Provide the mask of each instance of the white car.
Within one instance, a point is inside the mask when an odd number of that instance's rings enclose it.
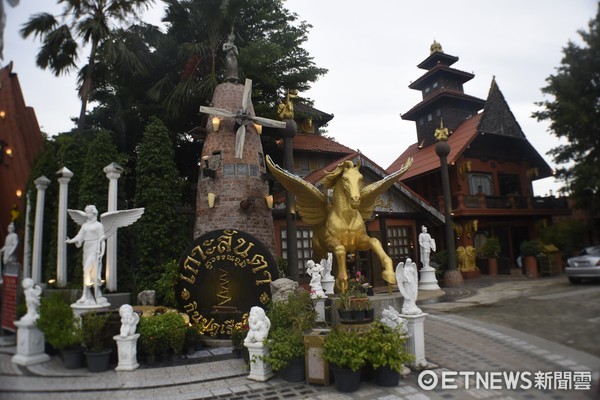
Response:
[[[584,248],[578,256],[570,258],[567,261],[568,266],[564,269],[571,283],[578,283],[585,279],[600,279],[600,245]]]

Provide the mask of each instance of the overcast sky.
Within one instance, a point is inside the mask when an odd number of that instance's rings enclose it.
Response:
[[[385,169],[410,145],[416,141],[415,122],[401,120],[400,114],[406,112],[421,100],[421,93],[407,87],[425,72],[415,66],[429,55],[429,47],[434,39],[442,44],[444,52],[460,58],[452,67],[476,74],[475,78],[464,85],[465,93],[485,99],[494,76],[512,111],[528,139],[551,166],[555,166],[545,152],[559,144],[558,140],[547,132],[548,123],[539,123],[529,116],[537,109],[534,103],[545,99],[539,90],[546,85],[545,79],[560,65],[563,47],[570,41],[581,42],[577,30],[586,28],[598,9],[594,0],[510,0],[492,1],[470,0],[355,1],[349,0],[285,0],[286,7],[313,26],[305,46],[318,66],[330,70],[304,96],[314,100],[316,108],[336,116],[327,127],[328,134],[349,147],[359,150]],[[13,61],[13,72],[18,74],[26,104],[34,108],[42,130],[50,135],[69,130],[74,126],[70,118],[78,115],[80,107],[75,86],[76,74],[59,78],[34,66],[39,43],[31,39],[23,40],[17,32],[31,15],[42,11],[56,13],[61,10],[54,0],[23,0],[15,9],[5,3],[7,17],[3,66]],[[543,195],[560,187],[550,178],[533,183],[536,195]],[[157,3],[157,8],[144,19],[157,24],[162,13],[162,3]]]

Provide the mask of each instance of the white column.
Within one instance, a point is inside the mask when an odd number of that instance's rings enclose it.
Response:
[[[67,283],[67,265],[66,261],[67,245],[65,241],[67,237],[67,216],[68,194],[68,184],[73,175],[73,173],[68,168],[64,167],[56,173],[60,185],[59,188],[59,198],[58,221],[57,250],[57,287],[65,287]]]
[[[35,283],[41,283],[42,275],[41,271],[42,263],[42,248],[43,228],[45,193],[46,188],[50,185],[50,181],[46,176],[41,176],[34,181],[37,191],[35,222],[33,248],[32,271],[32,278]]]
[[[117,290],[117,231],[112,236],[107,239],[106,258],[106,289],[113,292]],[[123,168],[117,163],[113,162],[103,169],[109,181],[108,206],[107,212],[116,211],[117,209],[117,205],[118,179],[120,178]]]
[[[31,233],[30,222],[31,206],[30,193],[28,192],[26,196],[26,216],[24,234],[24,242],[23,246],[24,250],[23,261],[23,278],[31,277]]]
[[[414,357],[415,359],[411,366],[416,369],[422,369],[427,367],[428,363],[425,357],[424,327],[424,323],[427,313],[420,313],[422,314],[413,315],[399,314],[405,321],[406,319],[408,334],[409,336],[406,344],[409,351]]]

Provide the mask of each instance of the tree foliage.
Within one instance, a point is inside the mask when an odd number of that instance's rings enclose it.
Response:
[[[145,208],[144,216],[132,227],[136,233],[137,270],[139,278],[138,282],[142,288],[150,288],[160,277],[163,272],[164,265],[173,259],[178,259],[187,244],[185,233],[185,225],[174,209],[181,203],[181,183],[174,161],[174,151],[165,126],[159,119],[153,119],[147,127],[144,133],[144,137],[139,149],[136,172],[137,178],[135,206]]]
[[[20,32],[25,39],[31,35],[42,38],[42,45],[36,59],[37,65],[43,69],[48,68],[57,76],[63,73],[68,73],[77,68],[78,54],[86,45],[90,45],[88,61],[79,71],[79,93],[82,103],[78,126],[81,131],[85,125],[85,118],[90,94],[94,86],[94,71],[99,47],[112,36],[115,24],[122,23],[133,17],[140,11],[148,7],[153,0],[58,0],[63,6],[63,15],[57,16],[47,13],[39,13],[32,16],[23,26]],[[128,52],[127,47],[121,47],[120,51]],[[105,52],[103,56],[107,57],[114,53]],[[77,44],[77,39],[81,39],[81,46]]]
[[[578,32],[585,44],[581,46],[571,41],[563,49],[563,58],[555,73],[546,79],[547,85],[542,90],[543,94],[553,96],[552,100],[536,103],[543,108],[532,115],[540,121],[550,121],[550,132],[559,138],[566,139],[566,144],[562,144],[549,151],[557,164],[563,165],[558,171],[558,176],[568,184],[564,190],[569,192],[580,208],[600,209],[600,30],[600,7],[598,13],[589,23],[589,31],[582,30]]]

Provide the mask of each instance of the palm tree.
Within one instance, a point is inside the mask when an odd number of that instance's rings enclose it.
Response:
[[[87,105],[91,93],[94,87],[94,68],[99,47],[111,37],[120,24],[126,23],[129,19],[135,19],[136,14],[146,9],[152,4],[154,0],[58,0],[58,3],[63,3],[64,7],[62,14],[57,17],[48,13],[39,13],[32,16],[23,26],[20,32],[23,38],[27,38],[32,34],[43,41],[36,59],[36,64],[43,69],[49,68],[57,77],[63,73],[68,73],[77,67],[78,52],[90,44],[90,50],[87,64],[80,69],[79,82],[79,94],[82,104],[78,124],[78,130],[82,130],[85,126],[85,120]],[[77,44],[76,39],[82,39],[81,47]]]

